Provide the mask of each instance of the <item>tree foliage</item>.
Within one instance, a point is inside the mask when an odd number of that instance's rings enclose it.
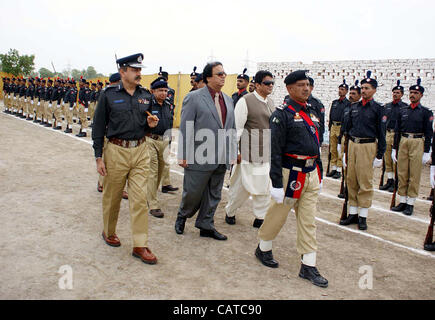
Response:
[[[7,54],[0,54],[1,70],[7,73],[10,73],[16,76],[22,75],[27,76],[31,74],[34,69],[34,63],[35,55],[20,55],[17,49],[10,49]]]

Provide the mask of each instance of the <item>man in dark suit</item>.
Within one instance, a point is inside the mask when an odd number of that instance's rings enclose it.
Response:
[[[190,92],[183,101],[179,131],[178,159],[179,163],[184,169],[183,194],[175,226],[176,234],[183,234],[187,218],[192,218],[199,209],[195,225],[200,231],[200,237],[211,237],[218,240],[224,240],[228,238],[216,230],[214,224],[214,215],[221,198],[221,194],[226,170],[230,169],[230,164],[235,163],[237,156],[237,145],[233,103],[230,97],[220,91],[225,84],[226,74],[220,62],[211,62],[206,65],[203,72],[203,79],[206,84],[203,88]]]

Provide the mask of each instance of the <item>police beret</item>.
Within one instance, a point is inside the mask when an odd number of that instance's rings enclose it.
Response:
[[[53,83],[53,80],[52,79],[48,79],[48,83]]]
[[[151,83],[151,89],[166,88],[168,88],[168,85],[165,79],[166,78],[160,77],[156,79]]]
[[[314,86],[314,79],[310,77],[308,77],[309,82],[311,86]]]
[[[168,72],[164,71],[162,71],[162,67],[160,67],[158,75],[164,77],[166,79],[168,79],[168,74],[169,76]]]
[[[137,53],[139,54],[136,54],[121,58],[116,60],[116,62],[119,66],[120,67],[124,67],[129,66],[135,68],[146,68],[144,67],[146,66],[142,65],[143,57],[144,57],[142,53]]]
[[[424,92],[424,87],[421,86],[421,78],[418,78],[417,80],[417,84],[410,87],[409,90],[416,90],[423,94]]]
[[[93,83],[90,85],[95,86],[97,85],[97,83]]]
[[[190,75],[191,77],[196,76],[199,74],[197,73],[196,72],[197,68],[198,67],[194,66],[193,71]]]
[[[121,79],[120,75],[118,72],[113,74],[109,77],[109,82],[111,83],[120,81]]]
[[[375,79],[371,78],[369,77],[371,77],[371,73],[372,73],[369,69],[367,72],[367,78],[366,78],[361,81],[361,85],[365,84],[366,83],[371,84],[369,85],[373,85],[371,86],[376,89],[378,85],[377,81]]]
[[[346,84],[346,80],[344,79],[343,78],[343,83],[339,85],[339,88],[341,88],[341,87],[346,89],[347,91],[349,88],[350,87]]]
[[[197,74],[195,80],[194,81],[198,83],[199,82],[202,80],[203,80],[203,76],[202,73],[198,73],[200,74]]]
[[[400,85],[400,80],[397,80],[397,85],[394,87],[393,87],[392,91],[398,90],[402,92],[403,94],[404,92],[404,87]]]
[[[247,81],[249,81],[249,76],[245,74],[247,70],[247,68],[244,68],[243,72],[237,76],[237,79],[243,79]]]
[[[288,75],[287,76],[284,81],[285,84],[288,85],[292,84],[300,80],[308,80],[308,78],[306,74],[306,70],[298,70],[293,72],[292,72]]]

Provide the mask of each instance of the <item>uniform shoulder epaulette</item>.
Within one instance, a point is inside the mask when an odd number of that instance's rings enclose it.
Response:
[[[281,110],[283,110],[287,107],[285,103],[284,103],[280,104],[280,105],[276,107],[276,109]]]
[[[115,88],[119,85],[114,84],[116,85],[109,85],[101,90],[103,91],[103,92],[110,89]]]

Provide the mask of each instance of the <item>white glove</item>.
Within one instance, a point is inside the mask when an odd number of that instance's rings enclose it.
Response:
[[[278,203],[283,203],[284,198],[285,194],[284,193],[284,189],[282,188],[276,188],[272,187],[270,193],[272,198]]]
[[[88,112],[88,108],[85,108],[84,111],[85,112],[87,113]]]
[[[343,154],[342,159],[342,164],[343,168],[346,168],[347,166],[345,154]]]
[[[74,102],[73,107],[76,107],[76,103],[75,104]]]
[[[52,104],[50,102],[49,105],[50,109],[52,106]]]
[[[430,170],[430,180],[431,188],[434,188],[435,186],[435,165],[431,165]]]
[[[37,105],[40,106],[40,102],[38,101]]]
[[[341,153],[341,144],[337,144],[337,150],[339,156]]]
[[[378,168],[381,167],[383,162],[382,159],[379,159],[375,157],[374,161],[373,162],[373,166],[374,168]]]
[[[319,189],[318,194],[320,194],[323,186],[323,180],[322,180],[319,185]]]
[[[34,103],[34,101],[32,99],[31,102],[32,106]]]
[[[27,103],[27,99],[23,99],[25,100],[23,101]]]
[[[397,156],[396,158],[397,151],[396,149],[392,149],[391,157],[393,162],[396,163],[397,163]]]
[[[16,97],[16,96],[14,96],[14,100],[18,99]]]
[[[431,157],[431,154],[429,153],[424,153],[422,159],[422,163],[423,165],[427,163],[427,161],[428,163]]]

